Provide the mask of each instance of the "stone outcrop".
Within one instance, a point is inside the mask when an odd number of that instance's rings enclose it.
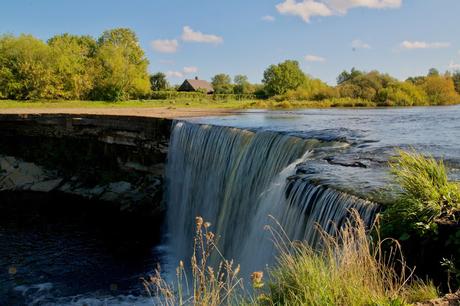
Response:
[[[459,306],[460,304],[460,291],[455,292],[457,293],[448,294],[445,296],[441,298],[425,302],[420,303],[416,303],[415,306]]]
[[[164,171],[171,121],[163,119],[130,117],[53,115],[0,115],[0,192],[28,191],[49,193],[57,192],[80,196],[87,199],[109,202],[119,205],[120,210],[145,213],[157,215],[162,209]]]

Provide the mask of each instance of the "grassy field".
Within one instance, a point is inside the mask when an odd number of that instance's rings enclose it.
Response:
[[[233,99],[225,100],[201,99],[169,99],[165,100],[134,100],[117,102],[97,101],[79,101],[57,100],[41,100],[27,101],[5,100],[0,100],[0,109],[27,108],[127,108],[158,108],[162,107],[181,108],[210,108],[233,109],[278,109],[301,108],[316,108],[339,107],[375,107],[375,103],[360,100],[346,99],[341,99],[318,101],[286,101],[264,100],[237,100]]]
[[[250,104],[254,102],[253,100],[249,101],[236,101],[238,100],[224,101],[200,100],[201,101],[171,100],[135,100],[118,102],[96,101],[79,101],[57,100],[18,101],[10,100],[0,100],[0,107],[5,109],[10,108],[137,108],[150,108],[169,107],[192,108],[248,108]]]
[[[210,109],[291,109],[314,108],[352,108],[397,107],[407,107],[409,106],[380,105],[368,100],[349,98],[336,98],[319,101],[298,100],[290,101],[286,100],[278,101],[274,99],[242,99],[244,100],[231,99],[215,100],[211,98],[198,98],[187,99],[166,99],[144,100],[134,100],[114,102],[102,101],[80,101],[58,100],[30,100],[26,101],[6,100],[0,100],[0,109],[42,109],[101,108],[160,108],[185,109],[189,108]],[[428,105],[419,105],[423,107]]]

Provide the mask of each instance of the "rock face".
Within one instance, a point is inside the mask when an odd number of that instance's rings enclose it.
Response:
[[[459,306],[460,304],[460,291],[456,291],[458,292],[452,294],[448,294],[442,298],[437,299],[430,301],[421,303],[417,303],[414,305],[419,306]]]
[[[162,203],[164,172],[171,122],[165,119],[129,117],[84,115],[85,116],[65,115],[0,115],[0,192],[22,191],[67,193],[85,198],[113,203],[119,206],[120,210],[125,211],[156,215],[162,210]]]

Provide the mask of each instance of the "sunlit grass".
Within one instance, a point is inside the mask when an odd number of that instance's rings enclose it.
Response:
[[[430,231],[436,231],[436,222],[458,222],[457,216],[460,212],[460,189],[458,183],[449,181],[446,168],[442,160],[438,161],[431,156],[426,157],[421,154],[414,151],[407,152],[400,150],[395,158],[390,163],[391,171],[395,178],[396,182],[400,188],[397,199],[392,203],[388,204],[383,213],[383,220],[382,224],[385,235],[399,235],[397,238],[405,240],[409,238],[413,233],[421,236]]]
[[[406,267],[401,253],[396,242],[393,254],[384,256],[381,247],[381,241],[371,241],[362,220],[355,212],[353,222],[348,222],[346,226],[340,230],[338,237],[331,237],[323,233],[323,247],[321,251],[315,250],[304,242],[295,242],[287,244],[281,241],[282,249],[277,266],[270,272],[271,280],[269,292],[259,298],[263,305],[405,305],[411,303],[428,300],[437,297],[437,289],[431,284],[426,284],[412,278],[411,270]]]
[[[217,248],[214,236],[209,229],[209,224],[199,217],[196,218],[196,234],[194,240],[194,251],[188,269],[181,260],[176,270],[177,281],[170,283],[166,282],[158,271],[145,282],[145,286],[155,299],[155,304],[168,305],[280,305],[384,305],[393,306],[425,301],[438,297],[437,289],[430,283],[425,283],[412,278],[412,271],[405,266],[403,258],[396,243],[392,254],[384,256],[380,247],[381,241],[371,241],[364,224],[355,211],[352,220],[341,230],[336,238],[322,232],[323,242],[322,250],[318,251],[303,242],[291,242],[281,234],[273,231],[275,242],[281,252],[276,266],[270,269],[268,279],[264,279],[264,274],[259,271],[253,273],[250,277],[253,289],[251,295],[244,289],[242,277],[250,278],[245,275],[239,276],[239,265],[224,259]],[[216,252],[222,259],[216,268],[208,261]]]
[[[215,100],[210,97],[205,98],[179,99],[149,100],[135,100],[114,102],[100,101],[80,101],[58,100],[42,100],[30,101],[0,100],[0,109],[23,108],[114,108],[158,108],[162,107],[181,108],[211,108],[234,109],[285,109],[320,108],[350,108],[377,107],[376,103],[367,100],[347,98],[337,98],[318,101],[303,100],[295,101],[278,101],[271,99],[265,99],[239,100],[233,99]]]
[[[241,100],[216,101],[204,99],[202,100],[136,100],[115,102],[97,101],[79,101],[57,100],[18,101],[10,100],[0,100],[0,109],[23,108],[158,108],[162,107],[185,108],[247,108],[249,104],[253,102],[252,100],[249,101]]]

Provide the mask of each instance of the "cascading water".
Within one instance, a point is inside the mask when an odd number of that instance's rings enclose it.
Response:
[[[180,259],[187,259],[191,256],[195,216],[201,216],[206,220],[214,223],[212,228],[220,238],[219,247],[224,256],[229,259],[234,259],[241,264],[243,270],[261,269],[275,257],[275,249],[268,233],[264,230],[264,226],[270,223],[270,215],[280,223],[290,239],[302,239],[314,244],[318,242],[317,224],[331,234],[345,221],[351,207],[357,209],[366,222],[372,222],[377,206],[369,202],[329,188],[312,184],[307,180],[292,178],[299,163],[307,162],[311,152],[318,148],[331,145],[314,139],[307,140],[274,132],[262,131],[256,132],[234,128],[196,124],[181,122],[174,122],[170,144],[167,169],[167,201],[168,205],[167,220],[172,249]]]

